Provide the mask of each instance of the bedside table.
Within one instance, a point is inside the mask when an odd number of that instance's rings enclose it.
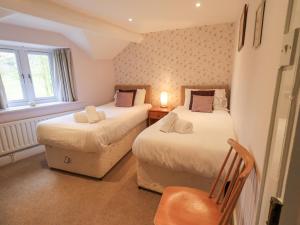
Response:
[[[158,106],[158,107],[155,106],[151,108],[148,113],[148,126],[149,126],[159,120],[165,116],[171,111],[173,110],[173,107],[167,107],[163,108]]]

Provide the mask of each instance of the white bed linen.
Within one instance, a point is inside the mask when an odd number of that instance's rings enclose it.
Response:
[[[196,173],[208,178],[216,176],[225,157],[230,146],[227,143],[228,138],[234,138],[234,134],[232,120],[230,114],[225,111],[219,110],[212,113],[206,113],[192,112],[184,107],[180,106],[173,110],[178,114],[179,118],[192,122],[194,128],[192,134],[166,133],[162,132],[159,130],[163,123],[165,118],[162,119],[153,125],[144,130],[136,139],[133,145],[133,153],[140,159],[153,164],[175,170]]]
[[[102,146],[106,146],[119,140],[130,130],[148,118],[148,111],[151,106],[150,104],[146,104],[130,107],[116,107],[113,102],[108,104],[97,107],[97,111],[103,111],[106,115],[106,119],[96,123],[91,124],[87,123],[76,123],[73,117],[73,114],[63,116],[40,122],[37,128],[37,132],[38,140],[40,144],[50,145],[58,148],[69,149],[86,152],[94,152],[101,151]]]

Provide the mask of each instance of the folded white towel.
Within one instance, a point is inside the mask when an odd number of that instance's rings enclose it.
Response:
[[[86,109],[85,110],[87,117],[89,123],[95,123],[99,121],[100,119],[95,106],[88,106],[84,108]]]
[[[160,129],[160,131],[165,132],[165,133],[172,132],[174,129],[175,123],[178,118],[178,115],[176,113],[172,112],[171,112],[164,118],[164,122]]]
[[[175,122],[174,130],[175,132],[184,134],[193,133],[193,124],[191,122],[181,119],[178,118]]]
[[[74,118],[75,121],[79,123],[88,123],[88,119],[86,113],[87,112],[82,111],[84,112],[77,112],[73,114]]]
[[[177,114],[173,112],[171,112],[164,118],[164,122],[160,129],[160,131],[167,133],[170,132],[175,132],[183,134],[193,133],[193,124],[190,122],[179,118]]]
[[[106,119],[106,116],[104,112],[102,111],[96,111],[96,107],[92,106],[87,106],[89,107],[86,107],[85,111],[79,112],[77,112],[73,114],[74,118],[75,121],[79,123],[95,123]]]

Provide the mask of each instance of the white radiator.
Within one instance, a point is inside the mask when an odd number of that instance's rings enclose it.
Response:
[[[2,124],[0,124],[0,156],[18,150],[33,146],[38,144],[37,139],[36,133],[36,129],[37,123],[41,121],[70,113],[70,112],[65,113],[50,115],[39,117],[11,122]]]

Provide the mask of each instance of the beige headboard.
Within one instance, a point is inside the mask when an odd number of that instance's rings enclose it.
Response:
[[[115,86],[115,90],[119,90],[120,89],[124,90],[139,89],[146,89],[145,103],[150,103],[151,105],[151,86],[149,85],[132,85],[122,84],[118,84],[116,85]]]
[[[182,106],[184,104],[185,96],[185,90],[186,88],[191,89],[221,89],[225,89],[226,91],[226,95],[228,102],[228,109],[230,105],[230,89],[228,85],[206,85],[208,86],[202,85],[183,85],[185,86],[181,86],[181,102]]]

